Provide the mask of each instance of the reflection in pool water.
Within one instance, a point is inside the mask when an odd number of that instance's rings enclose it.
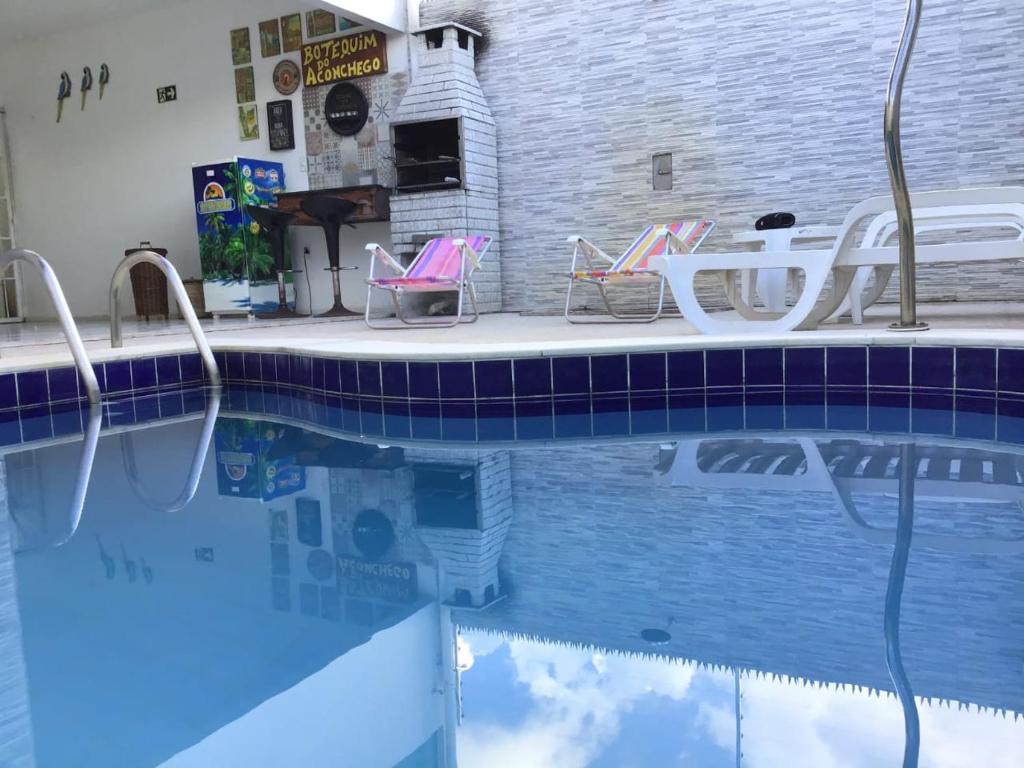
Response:
[[[106,429],[88,463],[89,436],[32,449],[7,448],[0,529],[0,765],[23,766],[738,766],[885,766],[909,760],[923,766],[1015,766],[1024,762],[1024,512],[1024,451],[1012,446],[907,436],[896,440],[848,433],[678,435],[652,442],[514,443],[488,446],[363,442],[223,409],[145,428]],[[91,469],[80,517],[74,510],[80,467]]]

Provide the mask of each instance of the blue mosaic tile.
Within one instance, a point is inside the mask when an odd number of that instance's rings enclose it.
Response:
[[[572,357],[557,357],[552,359],[553,385],[555,395],[581,395],[590,393],[590,358],[586,356],[574,356]]]
[[[441,402],[441,427],[442,439],[446,440],[465,441],[476,441],[476,415],[475,404],[471,402]]]
[[[831,347],[826,350],[826,385],[831,386],[844,386],[867,387],[867,347]]]
[[[704,432],[706,424],[705,394],[702,392],[676,394],[671,392],[668,397],[669,417],[669,427],[672,432]]]
[[[226,378],[228,374],[227,370],[226,353],[225,351],[215,351],[213,352],[215,363],[222,377]]]
[[[705,354],[706,364],[706,382],[708,387],[737,387],[743,385],[743,349],[717,349],[715,350],[707,350]]]
[[[435,399],[440,397],[438,364],[434,362],[410,362],[408,366],[410,391],[410,396],[416,398]]]
[[[408,402],[403,400],[385,400],[383,405],[384,419],[384,433],[387,437],[400,438],[411,438],[411,423]]]
[[[76,369],[72,367],[50,369],[47,373],[50,401],[61,401],[78,399],[79,395],[78,381],[79,377]]]
[[[340,390],[343,395],[358,395],[359,391],[358,384],[358,367],[355,361],[349,360],[339,360],[339,367]]]
[[[325,391],[325,383],[326,373],[325,375],[326,362],[323,358],[317,357],[311,357],[311,384],[313,389],[319,391]]]
[[[956,386],[957,390],[965,389],[987,391],[994,391],[996,387],[996,350],[992,348],[977,348],[961,347],[956,349]]]
[[[427,400],[418,400],[410,403],[410,410],[412,422],[412,434],[415,439],[436,440],[441,439],[440,402]]]
[[[954,435],[953,396],[948,394],[914,392],[912,396],[911,427],[914,433],[940,435]]]
[[[107,426],[117,426],[130,425],[135,423],[135,412],[133,399],[130,397],[121,397],[108,400],[105,406],[105,416],[104,421]]]
[[[516,400],[515,405],[515,421],[517,440],[527,440],[551,439],[554,435],[553,403],[549,400],[538,399],[534,400]]]
[[[996,420],[996,399],[992,397],[985,397],[962,395],[958,392],[955,399],[955,433],[957,437],[963,438],[991,440],[995,438]]]
[[[303,355],[297,355],[291,357],[291,382],[293,386],[311,388],[313,383],[312,368],[312,361],[311,357]],[[379,364],[373,363],[372,365],[377,368],[378,386],[379,388]]]
[[[9,410],[0,414],[0,445],[4,446],[17,444],[21,442],[21,431],[19,414],[17,410]]]
[[[661,352],[653,353],[632,353],[628,356],[629,364],[629,388],[631,392],[651,390],[665,391],[667,384],[667,369],[666,354]]]
[[[590,437],[592,433],[591,401],[589,397],[564,397],[554,400],[554,426],[555,436],[559,438],[569,438]]]
[[[222,374],[225,378],[236,381],[241,381],[245,379],[245,371],[243,353],[234,351],[227,351],[225,354],[225,367]]]
[[[243,365],[244,377],[247,381],[254,382],[260,382],[263,380],[262,363],[262,354],[257,352],[243,352]]]
[[[83,431],[82,410],[77,404],[68,403],[61,405],[53,406],[51,410],[52,428],[55,437],[67,435],[79,434]]]
[[[102,393],[106,393],[107,391],[105,372],[105,366],[101,363],[91,364],[99,387]]]
[[[514,405],[511,399],[491,399],[477,402],[477,440],[482,441],[506,441],[515,439]]]
[[[829,400],[826,406],[826,424],[828,429],[840,431],[867,431],[868,415],[866,395],[863,395],[860,403],[837,403],[833,402],[830,391]]]
[[[516,398],[529,397],[549,397],[552,392],[552,375],[551,360],[547,358],[527,358],[514,360],[514,382]]]
[[[18,405],[16,379],[14,374],[4,374],[0,376],[0,409],[13,408]]]
[[[380,397],[382,393],[381,385],[380,368],[379,362],[373,361],[359,361],[357,365],[358,385],[358,394],[362,397]]]
[[[341,374],[340,361],[335,358],[329,358],[324,360],[324,389],[329,393],[342,393],[341,380]]]
[[[132,388],[135,390],[151,389],[156,387],[157,383],[157,376],[154,358],[142,358],[131,361]]]
[[[29,371],[17,373],[18,399],[21,407],[49,402],[47,375],[45,371]]]
[[[750,430],[767,430],[782,429],[785,424],[781,393],[774,393],[770,391],[764,392],[748,392],[745,399],[745,429]],[[765,402],[765,395],[769,395],[771,400],[777,400],[777,402]]]
[[[181,384],[181,374],[178,355],[158,356],[155,361],[158,385],[162,387]]]
[[[361,429],[364,434],[371,436],[383,436],[384,432],[383,404],[382,400],[375,398],[370,398],[360,397],[360,411]]]
[[[1003,348],[998,351],[998,391],[1005,392],[1024,393],[1024,349],[1016,348]]]
[[[667,354],[667,381],[669,389],[703,389],[705,385],[705,359],[703,350],[673,351]]]
[[[162,418],[167,418],[176,417],[182,415],[184,411],[181,392],[172,392],[158,395],[158,405],[160,414]]]
[[[826,409],[824,402],[808,404],[800,403],[793,403],[789,401],[789,394],[787,390],[787,402],[785,406],[785,422],[786,428],[799,430],[808,429],[824,429],[826,425]]]
[[[182,393],[183,406],[185,413],[194,413],[205,412],[208,402],[208,397],[206,392],[201,389],[194,388],[185,390]]]
[[[260,353],[260,363],[261,381],[264,383],[277,383],[278,380],[276,355],[272,353]]]
[[[742,400],[742,396],[728,393],[709,392],[707,398],[706,428],[708,432],[743,430],[745,422],[745,415]]]
[[[407,398],[409,394],[408,370],[405,362],[389,361],[383,361],[381,365],[382,393],[386,397]]]
[[[489,360],[474,362],[474,373],[477,398],[513,398],[513,387],[512,364],[511,360]]]
[[[657,395],[630,394],[630,431],[632,435],[666,433],[668,428],[667,396],[663,394]]]
[[[474,399],[473,365],[471,362],[457,361],[459,362],[444,362],[438,363],[440,392],[442,400],[455,399]]]
[[[342,400],[340,395],[328,395],[326,400],[327,410],[327,424],[328,428],[336,430],[344,430],[344,422],[342,406]]]
[[[872,346],[869,350],[869,387],[890,386],[904,387],[909,385],[909,347],[902,347]]]
[[[629,435],[629,399],[624,395],[605,395],[603,396],[594,396],[591,401],[593,417],[592,422],[593,436]],[[597,359],[592,357],[592,362]]]
[[[159,420],[160,416],[158,399],[152,395],[135,399],[134,403],[136,423]]]
[[[785,349],[785,384],[788,389],[794,387],[823,387],[825,383],[825,349],[818,347],[793,347]]]
[[[916,389],[925,387],[952,390],[954,385],[954,348],[917,346],[911,349],[911,382]]]
[[[286,354],[275,354],[276,381],[280,384],[291,384],[291,356]]]
[[[894,389],[890,390],[870,390],[868,397],[868,428],[873,431],[893,433],[905,433],[910,431],[909,394],[907,390]]]
[[[626,392],[628,388],[628,374],[627,359],[625,355],[599,355],[590,357],[591,379],[593,393],[607,393]]]
[[[784,384],[783,373],[783,350],[779,348],[755,348],[745,350],[744,368],[745,372],[745,383],[747,387],[762,387],[767,386],[780,387]]]
[[[53,436],[53,430],[50,409],[48,405],[37,405],[21,409],[19,413],[21,424],[22,442],[31,442],[37,440],[47,439]]]
[[[1000,397],[997,401],[997,416],[996,420],[997,436],[1000,441],[1019,443],[1024,443],[1024,399],[1018,398],[1006,398]]]
[[[343,428],[347,431],[357,433],[362,431],[361,417],[359,399],[342,395],[341,400],[342,416]]]
[[[181,375],[181,380],[183,384],[190,384],[199,383],[204,380],[204,371],[201,356],[197,353],[192,354],[187,354],[179,356],[179,360]]]

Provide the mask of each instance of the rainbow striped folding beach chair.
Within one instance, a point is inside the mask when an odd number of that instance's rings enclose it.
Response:
[[[371,297],[374,289],[386,290],[391,297],[397,318],[406,326],[421,327],[450,327],[462,322],[475,322],[479,316],[476,293],[470,277],[478,267],[493,238],[487,235],[474,234],[461,237],[434,238],[426,243],[406,269],[377,243],[370,243],[365,247],[372,255],[366,307],[365,322],[372,328],[394,328],[402,326],[377,324],[371,321]],[[409,293],[426,293],[430,292],[457,292],[457,312],[453,317],[440,320],[422,319],[413,320],[406,317],[402,304],[402,296]],[[471,319],[463,321],[463,296],[468,293],[473,310]],[[392,272],[391,276],[378,276],[374,273],[378,263]]]
[[[655,224],[647,227],[616,261],[591,242],[578,235],[570,236],[567,242],[574,246],[569,286],[565,307],[565,318],[572,323],[617,322],[652,322],[660,317],[664,308],[665,277],[648,264],[653,257],[665,253],[693,253],[715,227],[715,222],[704,219],[673,222],[666,225]],[[607,289],[612,283],[621,284],[645,283],[658,285],[657,309],[650,315],[627,314],[615,311],[609,299]],[[578,281],[596,286],[612,320],[595,318],[585,319],[583,315],[571,313],[573,290]]]

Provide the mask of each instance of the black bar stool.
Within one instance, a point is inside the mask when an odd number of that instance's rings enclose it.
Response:
[[[357,267],[340,267],[340,255],[339,230],[343,224],[355,228],[347,219],[351,217],[358,206],[352,201],[332,196],[323,195],[303,198],[300,203],[302,211],[319,223],[323,229],[326,241],[329,264],[328,270],[332,273],[333,293],[333,305],[331,309],[316,316],[320,317],[356,316],[362,313],[351,311],[343,305],[341,298],[341,289],[340,272],[344,270],[357,269]]]
[[[267,234],[271,247],[271,252],[275,262],[277,278],[279,299],[278,308],[270,312],[257,313],[255,317],[263,319],[306,317],[288,307],[286,289],[285,274],[290,271],[285,268],[285,237],[288,227],[295,218],[295,214],[276,209],[247,204],[246,209],[249,214]]]

